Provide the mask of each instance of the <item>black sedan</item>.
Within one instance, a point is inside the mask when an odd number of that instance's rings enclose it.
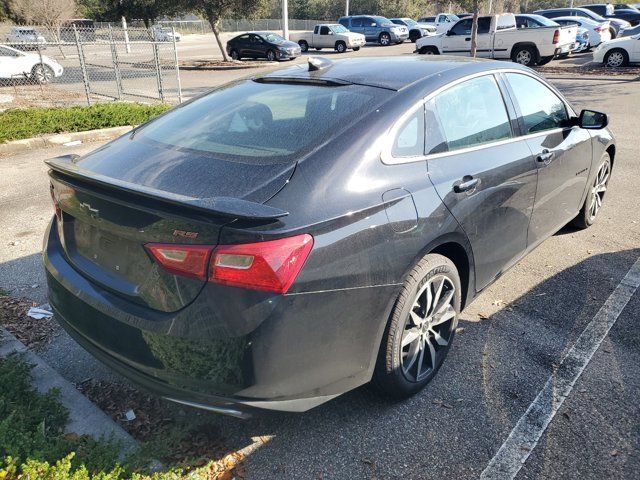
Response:
[[[237,36],[227,42],[226,47],[227,53],[233,60],[240,60],[243,58],[265,58],[270,61],[291,60],[301,55],[301,50],[299,44],[287,40],[278,34],[270,32],[249,32],[244,34]]]
[[[44,257],[50,302],[60,323],[86,349],[117,371],[172,401],[241,417],[258,408],[291,411],[304,411],[370,381],[389,395],[402,398],[419,392],[436,374],[453,343],[460,311],[506,270],[567,223],[586,229],[596,220],[606,194],[616,151],[605,114],[584,110],[579,114],[553,86],[528,68],[502,62],[398,56],[330,61],[312,58],[307,69],[295,66],[223,86],[178,107],[87,155],[59,157],[48,161],[54,215],[45,236]]]

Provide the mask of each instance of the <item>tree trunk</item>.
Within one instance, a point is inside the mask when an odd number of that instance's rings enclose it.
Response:
[[[226,50],[223,45],[219,34],[218,27],[219,19],[208,18],[211,28],[216,40],[224,61],[228,63],[229,59],[227,55]]]
[[[476,57],[477,43],[478,16],[478,12],[477,7],[474,12],[473,19],[471,34],[471,49],[470,53],[472,57]]]

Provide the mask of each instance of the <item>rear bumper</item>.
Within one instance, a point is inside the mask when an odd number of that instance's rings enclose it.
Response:
[[[249,415],[257,409],[304,411],[369,381],[372,374],[380,338],[397,286],[386,286],[296,294],[280,296],[208,284],[193,303],[178,312],[159,312],[123,299],[85,278],[68,263],[55,230],[50,227],[46,234],[43,256],[47,277],[49,300],[59,322],[77,342],[102,362],[147,390],[170,400],[240,417]]]

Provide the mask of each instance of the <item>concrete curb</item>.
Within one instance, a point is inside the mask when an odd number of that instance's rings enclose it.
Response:
[[[53,134],[7,142],[0,145],[0,155],[10,155],[24,152],[29,150],[61,146],[73,142],[77,142],[84,143],[110,140],[120,136],[132,130],[133,126],[122,126],[71,133]]]
[[[137,446],[137,442],[114,421],[85,397],[69,382],[62,377],[36,354],[28,350],[27,347],[6,330],[0,326],[0,357],[5,358],[12,354],[19,353],[23,354],[26,362],[35,365],[31,373],[33,384],[39,392],[45,393],[53,387],[59,390],[59,401],[69,410],[69,421],[66,428],[66,432],[73,432],[79,435],[89,435],[96,439],[102,437],[106,439],[111,438],[122,443],[123,453],[131,451]]]

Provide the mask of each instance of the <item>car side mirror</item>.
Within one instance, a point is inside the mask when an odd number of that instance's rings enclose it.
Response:
[[[590,110],[582,110],[579,116],[578,121],[578,127],[585,129],[592,129],[596,130],[605,128],[608,124],[608,116],[604,113],[599,112]]]
[[[453,30],[449,30],[446,32],[446,36],[451,36],[455,35],[455,32],[451,31]]]

